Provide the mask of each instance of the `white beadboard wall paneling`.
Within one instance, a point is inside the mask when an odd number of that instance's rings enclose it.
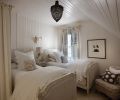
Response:
[[[12,37],[11,35],[12,41],[11,40],[12,44],[11,48],[14,49],[30,49],[35,47],[35,45],[32,39],[32,37],[37,36],[38,36],[42,37],[42,41],[39,41],[39,44],[36,46],[43,46],[45,48],[52,48],[50,49],[55,48],[53,49],[57,48],[57,42],[58,38],[57,40],[58,36],[57,38],[57,32],[56,28],[50,25],[47,25],[42,23],[37,19],[32,18],[34,19],[32,19],[27,16],[24,16],[20,14],[17,14],[13,16],[12,15],[12,19],[16,19],[17,20],[12,20],[13,27],[12,30],[12,35],[13,33]]]
[[[29,48],[33,48],[34,46],[34,42],[33,44],[32,38],[33,36],[39,34],[40,33],[39,30],[39,22],[36,21],[28,18],[29,17],[18,15],[17,18],[17,30],[18,28],[17,33],[17,45],[18,49]]]

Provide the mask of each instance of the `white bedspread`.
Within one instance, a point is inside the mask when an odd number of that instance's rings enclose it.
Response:
[[[77,79],[76,77],[77,81],[82,81],[83,77],[86,77],[87,73],[87,69],[89,68],[94,64],[96,63],[92,61],[89,61],[85,60],[81,61],[79,60],[74,62],[68,63],[63,63],[49,62],[50,66],[51,65],[57,66],[68,69],[70,72],[75,73],[76,73],[76,74]]]
[[[44,95],[45,94],[45,90],[49,84],[58,79],[62,77],[66,74],[68,73],[68,71],[62,68],[53,66],[48,66],[50,67],[41,67],[33,71],[23,71],[22,73],[22,71],[17,74],[16,73],[15,80],[15,88],[13,92],[13,94],[11,98],[11,100],[38,100],[38,94],[41,98],[41,100],[42,100],[42,95]],[[40,93],[41,95],[39,95]]]

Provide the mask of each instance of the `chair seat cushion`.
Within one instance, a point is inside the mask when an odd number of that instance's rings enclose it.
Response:
[[[117,91],[115,92],[119,91],[120,93],[120,85],[117,85],[111,84],[102,80],[103,79],[96,79],[96,85],[98,85],[105,88],[106,89],[113,92],[113,91]]]
[[[119,99],[120,100],[120,85],[117,85],[111,84],[102,80],[103,79],[96,79],[96,83],[95,86],[96,84],[96,89],[101,92],[105,94],[109,97],[113,99]]]

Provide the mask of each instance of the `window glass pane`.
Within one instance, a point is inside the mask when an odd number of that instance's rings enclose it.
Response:
[[[72,61],[73,60],[72,55],[72,47],[71,42],[72,42],[71,38],[71,34],[68,34],[67,39],[68,37],[68,61]]]

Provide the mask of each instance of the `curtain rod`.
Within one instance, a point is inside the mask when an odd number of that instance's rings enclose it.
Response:
[[[2,2],[0,2],[0,5],[8,6],[9,7],[14,8],[15,6]]]
[[[64,29],[68,28],[69,29],[77,27],[80,27],[80,24],[76,25],[64,25],[60,28]]]

